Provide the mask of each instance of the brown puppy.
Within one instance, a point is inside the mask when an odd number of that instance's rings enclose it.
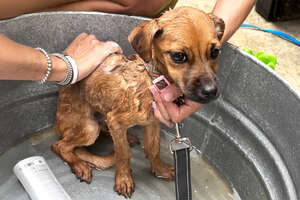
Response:
[[[148,88],[152,85],[151,72],[147,72],[146,67],[151,64],[172,83],[176,84],[180,88],[187,98],[202,103],[207,103],[217,98],[219,93],[215,74],[217,70],[216,60],[221,46],[220,42],[224,29],[224,22],[211,14],[207,14],[194,8],[188,7],[182,7],[166,12],[162,17],[145,22],[134,29],[129,36],[129,41],[138,54],[127,57],[115,54],[108,57],[94,73],[84,80],[70,87],[61,89],[59,96],[56,122],[54,126],[55,132],[63,138],[52,145],[52,149],[65,161],[69,164],[76,176],[82,180],[90,182],[91,178],[91,166],[102,169],[116,165],[114,190],[126,197],[130,197],[134,188],[130,167],[130,160],[131,154],[126,134],[128,128],[137,125],[144,125],[144,151],[151,164],[151,169],[157,176],[172,180],[175,173],[173,167],[161,161],[159,156],[160,146],[160,122],[155,119],[151,105],[154,98]],[[100,125],[95,117],[95,113],[100,113],[106,118],[106,122],[114,143],[114,152],[106,156],[98,156],[90,154],[83,147],[93,144],[98,136],[102,125]]]

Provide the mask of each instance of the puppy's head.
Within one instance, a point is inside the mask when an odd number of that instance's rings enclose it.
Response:
[[[220,41],[223,35],[225,26],[223,20],[211,14],[207,14],[197,9],[189,7],[180,7],[165,13],[162,17],[145,22],[134,29],[128,37],[130,43],[137,53],[147,62],[151,61],[162,74],[166,76],[168,80],[176,84],[189,99],[201,103],[207,103],[216,99],[219,95],[219,89],[216,76],[217,68],[217,58],[219,54],[221,46]]]

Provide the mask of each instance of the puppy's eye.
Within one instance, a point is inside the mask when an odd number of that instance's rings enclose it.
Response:
[[[187,54],[184,52],[169,52],[171,59],[176,63],[181,64],[187,62],[188,58],[187,59]]]
[[[216,59],[218,56],[220,52],[220,49],[218,48],[213,45],[211,49],[210,58],[212,59]]]

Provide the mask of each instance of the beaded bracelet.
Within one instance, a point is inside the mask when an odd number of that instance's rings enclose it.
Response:
[[[44,84],[47,80],[51,72],[52,68],[52,62],[47,52],[43,49],[39,47],[36,48],[36,49],[42,52],[45,56],[47,60],[47,71],[43,78],[39,81],[40,84]]]
[[[71,56],[67,55],[65,55],[65,56],[71,64],[73,71],[73,77],[71,83],[72,84],[76,83],[78,76],[79,72],[78,71],[78,67],[75,61]]]
[[[71,83],[73,76],[73,69],[72,65],[68,59],[67,59],[65,55],[59,53],[56,53],[52,54],[52,55],[57,57],[61,59],[66,63],[67,67],[67,72],[65,77],[64,80],[61,81],[56,84],[58,84],[63,86],[67,86],[67,85],[71,84]]]

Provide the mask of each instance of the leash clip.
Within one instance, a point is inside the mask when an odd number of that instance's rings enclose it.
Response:
[[[181,137],[180,131],[180,127],[181,128],[179,123],[175,123],[176,133],[176,138],[175,138],[169,142],[169,147],[171,154],[173,154],[175,150],[174,149],[172,145],[177,144],[175,143],[181,144],[179,143],[184,143],[188,145],[189,146],[189,150],[192,151],[193,149],[192,143],[191,142],[189,138],[185,137]]]

